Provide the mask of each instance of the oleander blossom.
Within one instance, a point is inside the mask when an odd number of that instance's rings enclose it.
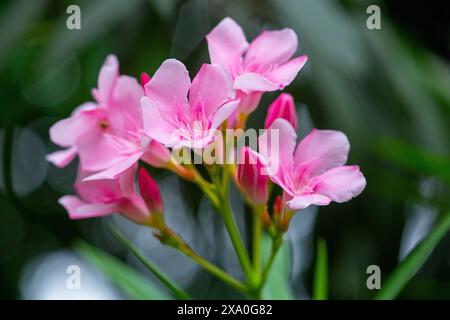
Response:
[[[75,184],[75,188],[77,195],[66,195],[60,198],[58,202],[66,209],[71,219],[80,219],[98,217],[119,213],[132,220],[139,223],[145,223],[148,219],[150,215],[150,211],[142,197],[135,191],[135,176],[137,165],[133,165],[116,178],[90,181],[82,181],[91,173],[80,170]]]
[[[142,117],[140,109],[140,99],[144,93],[141,85],[134,78],[124,75],[119,75],[119,65],[116,57],[110,54],[107,58],[100,71],[98,79],[98,87],[91,92],[96,102],[88,102],[75,109],[70,117],[57,122],[50,128],[50,138],[57,145],[66,149],[49,154],[46,159],[59,167],[63,167],[69,163],[78,155],[80,160],[80,165],[83,171],[93,173],[85,179],[113,179],[132,166],[141,158],[150,164],[161,168],[170,158],[170,153],[162,146],[142,134]]]
[[[241,27],[232,19],[228,17],[223,20],[206,36],[211,63],[222,65],[230,74],[234,82],[233,84],[241,101],[238,107],[238,111],[248,114],[256,108],[263,92],[274,91],[283,89],[290,84],[307,61],[307,55],[292,58],[297,49],[298,41],[296,33],[291,29],[287,28],[280,30],[264,31],[249,44]]]
[[[345,202],[359,195],[365,187],[366,181],[358,166],[352,166],[344,165],[347,161],[350,145],[348,140],[344,133],[338,131],[313,129],[296,147],[296,140],[297,136],[291,124],[284,119],[276,119],[269,128],[259,139],[259,150],[265,164],[269,163],[271,158],[276,157],[279,164],[277,170],[266,170],[271,180],[283,189],[285,204],[292,210],[299,210],[307,207],[312,204],[317,205],[327,205],[332,201],[339,202]],[[266,137],[271,134],[271,130],[278,130],[279,140],[279,150],[276,154],[271,152],[273,148]]]
[[[217,65],[203,64],[198,73],[191,83],[188,72],[185,67],[179,60],[169,59],[163,62],[152,78],[145,86],[145,95],[141,100],[145,134],[168,147],[175,149],[186,147],[194,149],[200,149],[204,148],[214,141],[217,128],[226,120],[235,109],[239,101],[235,99],[235,95],[230,78],[222,67]]]

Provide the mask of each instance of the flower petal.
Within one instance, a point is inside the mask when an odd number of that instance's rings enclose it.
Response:
[[[69,215],[70,219],[78,219],[94,217],[98,217],[108,215],[115,212],[117,208],[115,204],[106,204],[101,205],[97,204],[93,205],[92,204],[88,204],[80,199],[79,197],[67,195],[60,198],[57,202],[65,208]]]
[[[295,154],[295,160],[296,165],[306,167],[311,177],[334,167],[342,165],[346,163],[350,147],[349,142],[345,134],[339,131],[329,130],[321,130],[313,129],[298,145]]]
[[[244,60],[244,66],[254,65],[254,64],[267,66],[274,65],[279,65],[288,61],[296,51],[298,42],[296,33],[292,29],[286,28],[285,29],[272,31],[265,31],[252,41],[246,53]]]
[[[273,82],[267,78],[258,73],[249,72],[242,74],[235,79],[234,84],[234,88],[240,90],[244,91],[246,93],[250,93],[255,91],[262,92],[268,92],[277,90],[282,88],[277,84]]]
[[[307,61],[307,57],[308,56],[304,55],[293,59],[286,63],[278,67],[266,74],[266,76],[271,82],[275,83],[284,88],[290,84],[294,80],[298,73],[303,67]]]
[[[294,148],[295,150],[296,139],[297,135],[291,124],[285,119],[280,118],[275,120],[269,128],[258,139],[259,152],[265,157],[271,160],[271,162],[275,161],[281,165],[286,167],[292,163]]]
[[[99,73],[98,80],[98,89],[94,90],[94,94],[97,101],[104,104],[108,104],[110,98],[116,81],[119,74],[119,65],[117,57],[113,55],[109,55],[106,59]]]
[[[146,95],[153,101],[161,113],[169,113],[174,110],[179,105],[187,104],[187,96],[191,83],[188,72],[183,63],[175,59],[169,59],[164,61],[155,73],[152,79],[145,86]]]
[[[211,115],[224,103],[234,97],[234,94],[231,79],[223,67],[217,65],[203,64],[198,73],[192,82],[189,94],[189,100],[191,107],[198,107],[199,105],[204,108],[205,114],[207,116]]]
[[[65,167],[67,165],[74,159],[77,153],[77,151],[75,147],[70,147],[70,148],[62,150],[56,151],[46,156],[46,160],[50,162],[59,168]]]
[[[70,117],[56,122],[50,129],[49,134],[52,142],[62,147],[72,147],[77,138],[90,131],[96,131],[100,129],[98,125],[99,119],[105,118],[105,111],[101,109],[97,109],[93,103],[86,103],[76,109]]]
[[[138,133],[142,128],[142,116],[140,104],[140,99],[144,94],[141,86],[136,79],[128,76],[120,76],[117,81],[112,98],[108,106],[108,118],[110,127],[114,130],[114,133],[122,137],[126,137]]]
[[[330,198],[324,195],[318,194],[303,194],[305,195],[301,195],[295,196],[290,200],[286,202],[287,206],[292,210],[300,210],[305,208],[309,206],[310,205],[327,205],[331,202]]]
[[[228,71],[232,74],[240,68],[242,63],[242,56],[249,46],[242,29],[233,19],[228,17],[224,19],[206,36],[211,63],[215,64],[219,64],[228,69]]]
[[[142,97],[141,102],[141,107],[143,118],[143,130],[146,135],[159,142],[165,145],[169,145],[172,141],[174,132],[177,128],[167,121],[167,117],[163,116],[160,111],[155,105],[153,101],[147,97]]]
[[[217,129],[236,109],[239,103],[239,100],[235,100],[224,104],[214,113],[212,121],[211,128],[213,130]]]
[[[309,184],[312,186],[315,192],[328,196],[334,201],[341,203],[341,202],[345,202],[359,195],[364,189],[366,185],[366,181],[358,166],[340,166],[327,171],[319,176],[314,177]]]
[[[142,156],[143,152],[137,152],[137,153],[123,157],[121,161],[106,169],[97,173],[84,178],[83,182],[84,181],[115,179],[125,171],[130,168],[137,163],[140,157]]]

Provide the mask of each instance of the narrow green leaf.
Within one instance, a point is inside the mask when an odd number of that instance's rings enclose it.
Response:
[[[324,239],[319,239],[317,243],[317,248],[315,270],[314,279],[313,300],[324,300],[328,299],[328,261],[327,248],[326,243]]]
[[[422,266],[435,247],[450,229],[450,211],[442,217],[442,218],[433,229],[412,251],[396,268],[391,274],[382,286],[382,288],[375,297],[375,299],[394,299]]]
[[[412,145],[402,141],[386,138],[381,140],[377,147],[376,151],[387,160],[397,164],[402,167],[420,174],[423,174],[437,177],[450,184],[450,159],[446,157],[437,154],[431,153],[417,146]]]
[[[262,298],[267,299],[279,300],[286,299],[292,299],[294,298],[291,286],[290,276],[292,263],[292,254],[288,243],[284,242],[278,251],[272,266],[268,274],[264,288],[262,290]],[[267,234],[263,234],[261,246],[262,252],[262,265],[265,265],[269,257],[271,250],[271,239]]]
[[[107,228],[117,240],[133,254],[139,261],[161,281],[178,299],[190,299],[190,297],[184,290],[180,288],[163,272],[152,262],[148,259],[127,239],[115,226],[111,224],[106,224]]]
[[[170,297],[141,274],[116,258],[101,250],[96,248],[81,240],[78,240],[74,246],[76,251],[101,270],[110,280],[127,294],[131,299],[147,300],[166,299],[170,299]]]

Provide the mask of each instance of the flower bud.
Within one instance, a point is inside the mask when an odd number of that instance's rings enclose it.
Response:
[[[151,79],[151,78],[146,72],[142,72],[140,78],[142,87],[146,87],[145,86]]]
[[[255,205],[266,204],[268,197],[268,189],[267,185],[268,181],[268,176],[261,173],[263,166],[256,153],[248,147],[243,147],[240,152],[239,161],[237,171],[237,179],[242,190],[245,194],[248,201]]]
[[[151,214],[162,213],[163,211],[163,203],[160,191],[156,183],[153,179],[144,168],[140,168],[138,180],[140,193],[142,198],[144,199],[145,203]]]
[[[269,128],[273,121],[278,118],[282,118],[286,120],[297,130],[297,123],[298,123],[294,100],[291,94],[283,93],[278,96],[278,98],[273,101],[269,107],[265,121],[265,129]]]

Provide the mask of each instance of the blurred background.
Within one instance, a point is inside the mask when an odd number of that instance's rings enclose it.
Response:
[[[45,155],[57,148],[49,141],[48,129],[55,121],[68,116],[75,107],[91,99],[90,92],[96,85],[98,71],[108,53],[119,56],[121,73],[138,77],[143,70],[152,74],[167,57],[181,59],[193,75],[208,58],[205,36],[223,17],[230,16],[243,26],[249,40],[265,29],[294,28],[299,37],[299,53],[308,55],[310,59],[295,81],[287,89],[296,99],[300,121],[299,135],[304,136],[312,127],[343,130],[351,141],[350,164],[359,164],[367,179],[367,187],[361,196],[347,203],[307,209],[295,216],[289,231],[291,259],[286,272],[293,289],[291,298],[310,299],[316,241],[321,237],[328,243],[330,299],[368,299],[375,293],[366,288],[366,268],[370,265],[380,266],[383,281],[398,264],[430,230],[440,215],[450,210],[450,65],[450,13],[441,1],[422,5],[397,1],[329,0],[238,1],[222,0],[98,0],[93,1],[17,0],[0,3],[0,299],[102,299],[165,298],[168,294],[149,273],[110,236],[104,225],[105,220],[112,221],[151,259],[196,298],[240,298],[237,293],[213,278],[175,251],[162,247],[149,232],[119,217],[71,222],[56,200],[63,194],[71,193],[77,164],[73,163],[62,171],[45,162]],[[164,195],[168,221],[197,251],[239,278],[239,267],[224,229],[209,203],[198,190],[166,172],[152,170]],[[433,252],[425,264],[399,296],[405,299],[450,298],[450,235],[446,235]],[[277,93],[265,95],[258,110],[250,117],[250,126],[261,129],[268,105]],[[68,30],[66,8],[75,3],[81,8],[81,30]],[[366,8],[372,4],[381,7],[381,30],[368,30]],[[80,266],[81,290],[69,290],[66,285],[70,265]],[[234,191],[232,198],[236,218],[242,226],[248,218],[239,195]]]

